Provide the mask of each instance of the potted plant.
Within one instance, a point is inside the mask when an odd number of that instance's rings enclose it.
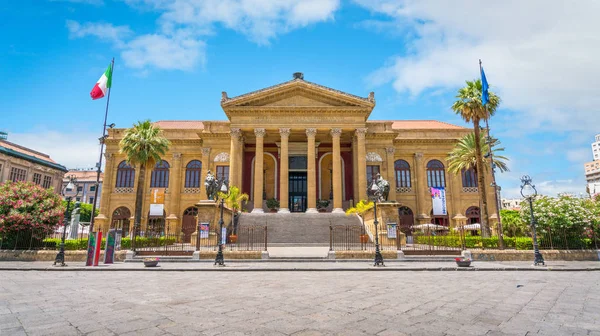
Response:
[[[471,263],[471,259],[462,257],[456,257],[455,260],[458,266],[461,267],[469,267]]]
[[[320,212],[325,212],[327,207],[329,206],[330,202],[329,200],[325,199],[319,199],[317,202],[317,210]]]
[[[363,230],[363,234],[360,235],[360,240],[361,244],[366,244],[369,240],[369,236],[364,233],[364,215],[374,207],[374,203],[369,201],[362,200],[356,204],[357,205],[346,210],[346,215],[357,214],[361,219]]]
[[[233,217],[232,218],[233,227],[230,234],[228,238],[230,242],[235,244],[237,241],[237,229],[239,221],[240,209],[243,208],[242,203],[248,201],[249,197],[247,193],[241,193],[240,189],[235,186],[231,186],[229,189],[227,194],[219,192],[218,197],[224,199],[225,204],[232,210]]]
[[[270,198],[272,199],[268,199],[266,203],[268,208],[269,208],[271,212],[277,212],[278,207],[279,209],[280,204],[278,200],[274,198]]]
[[[155,267],[158,265],[159,259],[160,258],[154,257],[143,258],[144,266],[147,267]]]

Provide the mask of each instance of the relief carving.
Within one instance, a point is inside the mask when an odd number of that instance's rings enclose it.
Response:
[[[264,137],[266,135],[266,131],[265,128],[256,128],[255,127],[254,132],[257,138],[258,137]]]

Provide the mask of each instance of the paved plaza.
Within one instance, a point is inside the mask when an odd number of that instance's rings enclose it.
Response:
[[[0,271],[0,335],[244,335],[506,335],[600,335],[600,279],[598,272],[534,272],[530,271],[442,272],[423,271],[389,272],[352,272],[346,271],[312,272],[299,271],[263,272],[254,271],[238,272],[139,272],[131,271],[109,272],[81,272],[5,271]]]

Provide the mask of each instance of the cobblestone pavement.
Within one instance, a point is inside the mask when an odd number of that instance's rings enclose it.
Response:
[[[79,272],[0,271],[0,335],[218,335],[318,335],[322,334],[363,335],[600,335],[600,279],[597,272],[429,272],[206,272]]]

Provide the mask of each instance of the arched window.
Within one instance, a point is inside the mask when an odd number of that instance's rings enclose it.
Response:
[[[169,180],[169,169],[170,167],[167,161],[159,161],[155,166],[152,172],[151,177],[151,182],[150,187],[155,188],[168,188]]]
[[[463,187],[476,187],[478,186],[477,179],[477,175],[474,169],[472,168],[468,168],[470,169],[463,169],[461,172],[462,179],[462,183]]]
[[[394,164],[395,173],[396,181],[396,187],[403,187],[410,188],[411,186],[410,166],[407,161],[403,160],[396,160]]]
[[[122,161],[118,166],[117,171],[115,187],[120,188],[133,188],[134,186],[135,173],[135,169],[130,166],[126,161]]]
[[[440,161],[436,160],[432,160],[427,163],[427,179],[429,187],[433,187],[440,188],[445,187],[445,180],[444,165]]]
[[[479,207],[473,206],[468,208],[465,215],[466,215],[467,219],[467,224],[471,224],[480,223],[480,211]]]
[[[197,160],[193,160],[188,163],[186,167],[185,188],[200,188],[201,173],[202,167],[202,163]]]
[[[112,217],[111,229],[122,229],[122,236],[125,237],[129,236],[130,224],[130,219],[131,215],[129,209],[125,207],[121,206],[114,211]]]

